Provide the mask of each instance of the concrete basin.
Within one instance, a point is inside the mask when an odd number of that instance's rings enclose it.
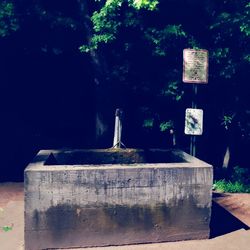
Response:
[[[41,150],[25,170],[25,250],[37,250],[54,248],[87,247],[171,241],[198,239],[204,239],[209,237],[209,227],[211,212],[212,186],[213,173],[212,166],[180,150],[171,150],[151,149],[147,150],[129,149],[116,150],[106,149],[92,149],[88,150]]]

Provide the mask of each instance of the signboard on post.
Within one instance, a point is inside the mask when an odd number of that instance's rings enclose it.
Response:
[[[187,110],[186,108],[185,121],[185,134],[190,135],[202,135],[203,131],[203,110],[201,109],[194,109],[188,108]]]
[[[183,52],[183,82],[188,83],[208,83],[208,51],[206,50],[184,49]]]

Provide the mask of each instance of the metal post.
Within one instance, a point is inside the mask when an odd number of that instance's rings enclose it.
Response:
[[[197,84],[193,84],[192,90],[193,94],[192,103],[192,108],[195,109],[197,108],[197,97],[198,89]],[[191,134],[190,143],[190,153],[192,156],[196,156],[196,136],[192,135]]]
[[[122,111],[120,109],[116,109],[115,116],[115,122],[114,135],[113,144],[113,148],[121,148],[121,144],[122,144],[121,140],[122,126]]]

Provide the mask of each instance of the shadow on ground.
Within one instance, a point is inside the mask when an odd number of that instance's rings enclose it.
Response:
[[[224,235],[243,228],[244,229],[248,231],[249,227],[221,206],[214,201],[212,203],[212,210],[210,226],[210,238],[213,238]],[[227,195],[225,194],[213,194],[214,198],[220,196]]]

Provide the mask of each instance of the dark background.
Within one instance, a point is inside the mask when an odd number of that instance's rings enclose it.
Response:
[[[103,105],[109,102],[106,111],[108,119],[108,133],[98,141],[95,136],[96,123],[97,97],[94,79],[95,71],[89,54],[80,53],[78,48],[86,41],[86,31],[81,27],[74,30],[58,25],[53,26],[50,19],[41,19],[28,7],[34,5],[33,1],[17,1],[16,9],[20,13],[21,28],[0,39],[0,154],[1,158],[0,181],[23,181],[23,170],[40,149],[51,148],[107,148],[112,146],[115,108],[120,108],[124,110],[123,142],[128,147],[171,147],[171,138],[169,131],[162,133],[159,129],[159,123],[149,130],[142,127],[141,122],[143,117],[138,113],[138,109],[146,104],[160,116],[173,118],[178,122],[175,126],[177,133],[177,147],[189,152],[189,136],[184,136],[184,123],[185,109],[191,107],[192,93],[192,85],[182,83],[181,87],[185,93],[180,103],[159,97],[155,92],[160,72],[171,72],[174,67],[178,68],[177,79],[181,82],[182,72],[182,51],[186,45],[179,46],[169,57],[154,61],[149,48],[143,41],[125,58],[130,60],[132,67],[129,77],[132,87],[137,87],[138,91],[131,91],[131,87],[112,80],[102,89],[105,89]],[[238,124],[248,124],[248,118],[245,114],[249,106],[248,72],[249,68],[243,65],[238,73],[229,79],[220,78],[216,77],[218,66],[211,59],[209,68],[210,76],[208,85],[198,85],[198,108],[204,109],[204,134],[197,139],[197,151],[198,157],[212,164],[217,168],[221,168],[226,148],[230,144],[231,156],[230,162],[231,166],[239,165],[248,167],[247,158],[249,146],[248,133]],[[162,12],[157,16],[153,14],[147,17],[148,23],[182,23],[189,32],[208,48],[213,47],[211,35],[204,28],[210,22],[211,16],[205,15],[207,3],[202,4],[197,2],[183,1],[167,1],[161,4]],[[68,1],[39,1],[45,8],[53,13],[58,10],[79,22],[80,16],[76,1]],[[223,128],[219,119],[226,109],[232,110],[232,108],[238,112],[235,120],[228,131]],[[104,58],[112,65],[118,64],[119,59],[110,56],[107,48],[103,53]],[[145,78],[149,83],[149,91],[142,91],[148,83],[144,87]],[[132,38],[137,39],[137,32],[129,31]],[[216,11],[224,11],[223,6],[218,5]],[[234,13],[234,8],[224,7],[227,11]],[[236,46],[235,41],[229,43],[230,48]],[[111,46],[119,47],[119,43]],[[28,11],[34,14],[26,15]],[[166,59],[167,64],[162,61]],[[177,58],[175,62],[172,58]]]

